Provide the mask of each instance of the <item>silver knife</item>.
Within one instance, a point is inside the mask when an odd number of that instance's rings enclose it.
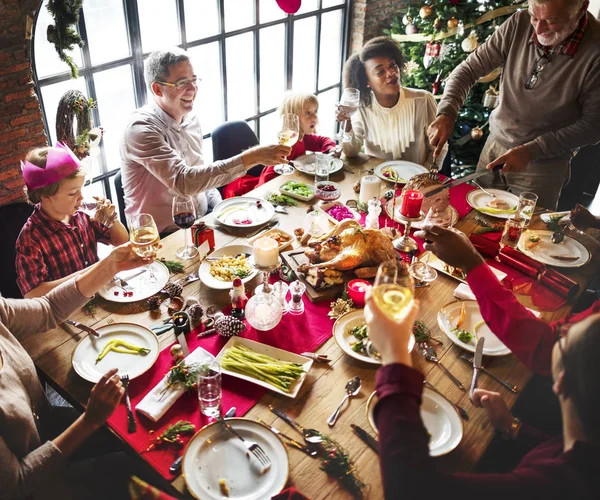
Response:
[[[169,471],[173,474],[177,474],[181,466],[184,455],[181,455],[172,463],[169,469]],[[235,416],[236,412],[236,407],[231,407],[225,414],[225,418],[231,418]]]
[[[518,387],[515,385],[507,381],[501,379],[496,375],[485,368],[485,367],[481,366],[480,371],[495,380],[511,392],[516,393],[518,392]],[[472,364],[474,358],[465,353],[460,356],[466,363]]]
[[[424,193],[424,197],[429,197],[442,191],[476,179],[485,175],[491,172],[495,172],[501,169],[505,165],[503,164],[495,166],[492,170],[482,170],[453,181],[442,185],[437,188],[430,191],[426,193]]]
[[[100,335],[96,330],[83,324],[79,322],[68,319],[67,318],[64,322],[90,334],[91,335],[97,337],[101,336]]]
[[[277,220],[273,220],[257,230],[248,234],[248,235],[245,237],[250,238],[257,236],[270,229],[277,226],[280,222]]]
[[[469,399],[473,402],[473,393],[476,388],[479,374],[482,364],[483,351],[485,338],[481,336],[478,340],[474,357],[473,358],[473,368],[474,370],[470,389],[469,394]]]
[[[361,440],[366,444],[378,454],[379,454],[379,445],[376,439],[372,436],[366,431],[357,425],[351,423],[351,427]]]

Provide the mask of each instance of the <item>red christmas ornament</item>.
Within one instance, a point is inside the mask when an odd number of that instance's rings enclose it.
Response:
[[[450,2],[452,5],[456,5],[461,2],[459,1],[461,0],[449,0],[449,4]]]
[[[301,0],[276,0],[279,6],[285,13],[290,14],[295,14],[299,9],[301,5]]]

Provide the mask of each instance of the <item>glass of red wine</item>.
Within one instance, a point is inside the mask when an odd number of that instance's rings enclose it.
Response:
[[[176,251],[176,256],[183,260],[191,259],[198,255],[198,251],[193,245],[191,239],[191,232],[189,231],[196,219],[196,208],[194,199],[190,196],[186,195],[178,195],[173,198],[172,208],[173,220],[176,225],[184,231],[184,246]]]

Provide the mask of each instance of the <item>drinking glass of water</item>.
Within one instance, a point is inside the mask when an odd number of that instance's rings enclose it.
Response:
[[[315,184],[318,184],[320,182],[325,182],[329,180],[330,165],[331,157],[327,155],[316,154],[317,160],[315,164]]]
[[[221,413],[221,401],[222,397],[221,376],[221,370],[220,366],[216,360],[211,360],[201,366],[197,376],[197,384],[200,409],[201,413],[208,417],[218,419]]]
[[[524,192],[519,195],[519,200],[516,212],[516,215],[524,220],[524,225],[522,226],[526,228],[529,226],[531,218],[535,209],[538,197],[535,193],[531,192]]]

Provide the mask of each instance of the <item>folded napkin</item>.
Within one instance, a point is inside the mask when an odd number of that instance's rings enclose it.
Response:
[[[139,412],[155,422],[160,419],[185,391],[184,387],[176,386],[168,387],[166,376],[136,405],[135,409]],[[185,358],[185,362],[188,366],[189,364],[206,362],[214,359],[214,356],[207,351],[200,347],[198,347]]]
[[[499,251],[498,260],[503,263],[513,268],[530,277],[536,278],[546,269],[545,265],[522,253],[510,247],[506,246]]]

